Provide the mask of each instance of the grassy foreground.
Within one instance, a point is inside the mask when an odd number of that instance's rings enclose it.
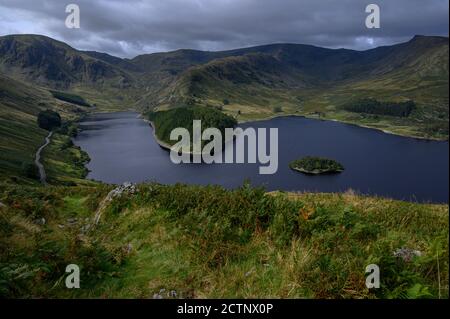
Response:
[[[135,193],[125,191],[108,203],[103,200],[114,186],[105,185],[69,187],[31,187],[0,184],[0,297],[43,297],[56,298],[92,297],[183,298],[241,298],[264,297],[289,298],[448,298],[448,271],[449,243],[448,206],[409,203],[385,199],[358,196],[349,192],[344,194],[305,194],[267,193],[262,189],[254,189],[246,185],[232,192],[219,187],[147,184],[138,185]],[[74,263],[81,267],[81,289],[65,289],[65,266]],[[365,266],[375,263],[380,267],[381,288],[368,290],[365,285]],[[399,247],[419,250],[422,254],[407,261],[393,255]],[[96,212],[100,212],[100,221],[96,226],[92,221]]]

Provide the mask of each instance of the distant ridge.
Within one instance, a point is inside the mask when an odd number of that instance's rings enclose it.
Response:
[[[41,35],[9,35],[0,37],[0,72],[5,76],[44,87],[66,91],[76,91],[99,106],[117,109],[134,107],[142,111],[194,105],[223,108],[225,112],[244,118],[255,118],[271,116],[274,109],[282,109],[281,114],[314,114],[354,122],[360,122],[359,115],[344,114],[340,111],[342,105],[357,98],[371,98],[396,101],[415,100],[419,108],[406,123],[401,124],[395,119],[384,119],[395,125],[420,126],[420,130],[432,132],[437,129],[424,123],[438,124],[439,134],[448,135],[448,126],[444,123],[448,116],[448,37],[416,35],[407,42],[361,51],[346,49],[332,49],[303,44],[278,43],[245,48],[213,52],[184,49],[169,52],[138,55],[132,59],[124,59],[100,52],[77,50],[62,42]],[[368,126],[374,125],[379,120],[365,118]]]

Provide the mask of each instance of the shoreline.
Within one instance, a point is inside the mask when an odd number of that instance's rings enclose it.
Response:
[[[238,121],[238,124],[244,124],[248,123],[266,121],[278,118],[287,117],[298,117],[308,119],[323,121],[331,121],[363,128],[368,129],[375,130],[383,133],[406,138],[429,141],[445,142],[449,142],[449,138],[443,138],[425,137],[421,136],[404,134],[397,132],[375,127],[369,126],[364,124],[360,124],[353,122],[336,119],[330,118],[319,118],[311,116],[298,114],[287,113],[285,114],[275,115],[263,118],[252,119],[246,120],[242,120]]]
[[[156,142],[159,146],[165,150],[169,151],[171,150],[171,146],[168,144],[162,141],[157,137],[156,133],[156,129],[153,122],[147,119],[145,119],[141,114],[138,118],[142,119],[144,122],[148,123],[152,130],[153,137]]]
[[[392,197],[392,195],[382,195],[374,193],[365,192],[361,192],[358,194],[365,196],[373,197],[377,197],[396,200],[404,202],[411,202],[424,203],[439,204],[448,205],[448,202],[444,201],[426,199],[420,200],[415,199],[417,198],[408,198]],[[133,112],[135,113],[133,117],[141,119],[148,123],[151,127],[153,136],[155,137],[155,140],[159,146],[166,150],[170,151],[170,147],[165,143],[159,140],[155,135],[155,131],[152,125],[153,123],[147,119],[143,118],[142,114],[137,113],[139,112]],[[328,193],[341,194],[346,191],[335,191],[337,190],[327,192],[319,191],[314,189],[306,190],[298,190],[292,189],[291,192],[310,193],[314,194],[319,193],[323,193],[330,194]],[[281,191],[282,192],[289,192],[289,190],[282,190],[279,188],[276,190],[271,190],[267,192]],[[100,181],[96,181],[104,184],[108,184],[107,183]],[[302,173],[304,173],[297,170],[293,170]],[[259,121],[266,120],[268,119],[262,119]],[[296,116],[299,117],[305,117],[303,116]],[[84,179],[88,179],[86,176]],[[215,185],[220,185],[218,184],[212,184]]]
[[[309,171],[305,169],[301,168],[299,168],[289,167],[294,171],[301,172],[301,173],[309,175],[317,175],[338,174],[343,172],[345,170],[338,170],[334,171],[330,170],[319,170]]]
[[[248,120],[244,120],[238,121],[238,125],[256,122],[268,121],[273,119],[287,117],[296,117],[314,120],[335,122],[343,124],[350,125],[366,129],[374,130],[382,133],[400,137],[414,139],[423,141],[444,142],[449,142],[448,138],[446,139],[430,138],[418,136],[402,134],[387,130],[368,126],[366,125],[334,119],[320,118],[310,117],[306,115],[292,114],[282,114],[278,115],[272,116],[265,118],[254,119]],[[139,117],[150,125],[152,129],[153,137],[160,147],[168,151],[171,151],[171,146],[168,144],[160,140],[156,135],[156,130],[153,122],[149,120],[144,118],[143,115],[139,113],[138,119]],[[193,155],[190,151],[188,154]]]
[[[238,120],[238,124],[245,124],[255,122],[267,121],[270,120],[285,117],[297,117],[314,120],[335,122],[378,131],[387,134],[401,137],[427,141],[445,142],[449,142],[450,138],[443,138],[427,137],[415,135],[411,135],[393,131],[381,128],[374,127],[349,121],[341,120],[333,118],[318,118],[313,116],[309,116],[304,114],[288,113],[272,115],[271,116],[251,119]],[[146,122],[149,123],[152,128],[155,139],[159,145],[165,149],[170,150],[170,145],[158,139],[155,132],[154,124],[150,121],[144,118],[143,114],[139,111],[135,109],[129,109],[121,111],[99,111],[91,114],[113,113],[128,112],[134,112],[138,113],[138,118],[140,118]],[[192,154],[191,152],[188,154]]]
[[[155,126],[153,122],[145,118],[144,117],[141,113],[138,117],[144,121],[149,124],[152,129],[152,133],[155,140],[158,145],[165,150],[170,152],[172,147],[172,146],[163,141],[162,141],[158,138],[156,134],[156,130]],[[203,152],[203,151],[199,153],[195,153],[191,151],[190,152],[184,153],[181,154],[197,155],[199,155],[208,154]],[[230,141],[225,141],[224,144],[228,143]],[[224,148],[223,146],[223,149],[220,151],[223,152]]]

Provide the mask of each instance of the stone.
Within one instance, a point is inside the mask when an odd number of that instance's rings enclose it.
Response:
[[[39,218],[35,220],[34,223],[38,225],[45,225],[46,223],[46,219],[44,218]]]
[[[91,224],[87,224],[83,226],[82,226],[80,231],[81,231],[82,234],[88,233],[86,232],[91,228]]]
[[[395,257],[400,258],[404,261],[407,262],[411,262],[414,257],[418,257],[422,256],[422,253],[420,251],[407,248],[402,248],[398,249],[393,253]]]
[[[68,220],[67,218],[67,222],[70,224],[73,224],[77,223],[77,218],[70,218]]]

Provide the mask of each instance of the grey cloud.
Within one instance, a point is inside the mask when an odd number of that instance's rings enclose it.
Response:
[[[143,53],[187,48],[207,50],[221,50],[247,46],[281,42],[304,43],[336,48],[341,47],[357,49],[365,49],[406,40],[416,34],[437,35],[448,35],[448,0],[375,0],[371,1],[351,0],[184,0],[131,0],[127,1],[111,0],[70,0],[66,3],[58,0],[0,0],[0,34],[15,33],[41,33],[64,41],[77,48],[107,52],[114,55],[131,57]],[[79,4],[81,11],[81,29],[77,30],[64,28],[65,5],[71,2]],[[364,24],[366,16],[365,6],[370,3],[377,3],[381,9],[381,29],[367,29]]]

